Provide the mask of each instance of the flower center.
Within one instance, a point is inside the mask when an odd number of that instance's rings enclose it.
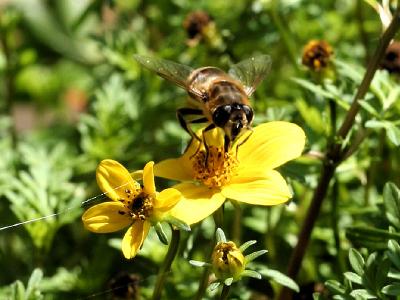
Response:
[[[201,181],[205,185],[210,188],[218,188],[223,186],[230,181],[235,172],[238,162],[234,156],[220,148],[214,146],[210,146],[207,154],[205,150],[199,151],[192,159],[192,163],[194,174],[195,179]]]
[[[125,192],[127,196],[127,199],[122,199],[120,200],[125,206],[129,211],[129,216],[134,220],[140,220],[144,221],[152,214],[153,208],[153,197],[147,194],[142,190],[138,189],[134,192],[139,193],[131,198],[132,194],[132,190],[126,189]],[[118,212],[122,214],[122,211]]]

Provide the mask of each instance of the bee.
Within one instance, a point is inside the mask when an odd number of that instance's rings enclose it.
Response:
[[[271,65],[271,60],[269,55],[261,55],[249,58],[231,66],[227,73],[218,68],[210,66],[194,69],[185,65],[162,59],[148,57],[134,54],[134,58],[143,66],[169,81],[186,90],[192,100],[192,107],[186,107],[177,109],[177,118],[183,129],[189,133],[191,137],[203,142],[207,151],[207,145],[204,136],[205,132],[218,127],[223,129],[224,133],[224,149],[226,153],[234,141],[246,131],[252,130],[252,124],[254,116],[253,110],[250,104],[249,98],[254,92],[256,88],[267,75]],[[202,131],[202,141],[194,132],[190,125],[195,123],[209,123]],[[241,143],[245,142],[250,135]]]

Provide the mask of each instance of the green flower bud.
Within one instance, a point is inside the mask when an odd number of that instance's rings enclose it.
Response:
[[[227,278],[232,278],[235,280],[240,279],[241,275],[245,268],[245,260],[243,255],[239,248],[233,242],[229,241],[230,242],[219,242],[215,247],[212,254],[212,264],[213,270],[215,274],[218,279],[223,280]]]

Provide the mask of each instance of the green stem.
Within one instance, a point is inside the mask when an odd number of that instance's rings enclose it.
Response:
[[[171,265],[177,253],[179,246],[180,236],[180,232],[181,231],[172,229],[172,225],[171,227],[172,231],[172,237],[171,241],[169,245],[168,251],[165,258],[163,263],[159,271],[156,283],[154,288],[153,293],[152,299],[155,300],[161,299],[161,296],[166,278],[170,271]]]
[[[216,237],[215,232],[217,228],[222,228],[223,222],[223,213],[224,205],[222,205],[213,215],[214,220],[215,224],[215,229],[210,245],[210,249],[207,255],[208,258],[211,258],[212,252],[215,246],[216,242]],[[209,284],[209,279],[211,271],[211,267],[205,267],[201,277],[200,279],[199,286],[197,293],[195,297],[195,300],[202,300],[206,290]]]
[[[318,184],[314,192],[311,203],[300,232],[298,236],[298,241],[293,251],[289,261],[287,275],[293,279],[295,279],[300,269],[310,238],[311,234],[319,213],[322,204],[327,194],[330,182],[334,175],[337,167],[343,160],[346,154],[342,149],[342,143],[346,138],[355,121],[355,118],[360,108],[359,100],[363,99],[369,89],[371,82],[388,45],[395,35],[400,26],[400,6],[394,15],[392,20],[388,28],[380,39],[376,50],[367,67],[366,73],[354,98],[351,106],[337,134],[337,138],[334,144],[329,144]],[[287,288],[283,287],[278,299],[282,300],[291,299],[292,292]]]
[[[234,214],[232,228],[232,239],[236,244],[240,244],[241,242],[241,233],[242,225],[241,227],[242,221],[242,209],[238,203],[236,201],[232,200],[231,201],[232,205],[233,203],[234,209]]]
[[[278,6],[280,2],[276,0],[272,0],[271,12],[271,16],[274,23],[277,28],[280,35],[282,39],[284,45],[285,45],[291,61],[296,70],[300,70],[297,62],[297,53],[295,44],[293,42],[294,39],[290,32],[287,29],[288,27],[284,25],[281,19],[281,17],[278,10]]]
[[[223,300],[229,299],[228,298],[228,297],[230,290],[231,285],[230,287],[230,285],[228,286],[224,284],[223,287],[223,288],[221,292],[220,298],[218,299]]]

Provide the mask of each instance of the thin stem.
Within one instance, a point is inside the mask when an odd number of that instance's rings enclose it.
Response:
[[[235,201],[234,200],[230,202],[233,204],[234,208],[234,215],[232,227],[232,239],[236,244],[240,244],[241,242],[241,233],[242,225],[241,227],[242,221],[241,223],[242,217],[242,209],[239,204]]]
[[[369,87],[377,69],[385,53],[386,49],[398,30],[400,26],[400,11],[398,7],[389,26],[380,39],[377,48],[368,65],[367,70],[359,88],[353,100],[352,104],[340,129],[339,128],[338,136],[344,139],[349,132],[355,120],[355,118],[360,108],[359,100],[363,99],[369,89]]]
[[[154,300],[161,299],[161,295],[163,290],[163,288],[167,275],[169,274],[172,263],[177,253],[179,246],[180,236],[180,232],[181,231],[172,229],[172,225],[171,227],[172,231],[172,237],[171,241],[169,245],[168,251],[165,258],[163,263],[159,271],[156,283],[154,288],[153,293],[152,299]]]
[[[230,285],[228,286],[224,284],[223,287],[223,288],[221,292],[220,298],[218,299],[223,300],[229,299],[228,298],[228,297],[230,290],[231,285],[230,287]]]
[[[400,6],[396,12],[388,28],[380,39],[376,50],[367,68],[366,72],[358,90],[354,98],[351,106],[337,134],[339,142],[333,144],[329,144],[327,151],[326,158],[322,167],[321,174],[317,187],[313,195],[312,200],[302,227],[298,237],[298,242],[290,258],[287,275],[293,279],[295,279],[298,273],[310,239],[311,233],[320,210],[323,201],[327,194],[330,182],[334,174],[337,167],[343,159],[345,154],[341,149],[341,143],[347,136],[355,121],[355,118],[359,110],[360,106],[358,101],[364,97],[368,90],[371,82],[387,47],[400,27]],[[292,292],[287,288],[283,287],[278,299],[282,300],[291,299]]]
[[[206,290],[209,284],[209,279],[211,271],[211,267],[205,267],[204,270],[200,279],[199,286],[197,293],[195,297],[195,300],[202,300]],[[215,230],[210,245],[210,249],[207,255],[208,258],[210,258],[213,250],[216,243],[216,237],[215,232],[217,228],[222,228],[223,222],[223,213],[224,205],[222,205],[213,215],[214,220],[215,224]]]
[[[15,97],[14,81],[15,77],[14,67],[14,63],[11,50],[9,46],[8,39],[9,35],[6,29],[0,31],[0,43],[3,49],[6,65],[4,80],[4,87],[5,95],[4,93],[5,105],[4,109],[6,113],[11,117],[12,113],[14,97]],[[13,147],[16,148],[17,140],[17,136],[15,128],[14,122],[11,122],[10,129],[10,133]]]
[[[271,12],[271,16],[274,23],[277,28],[282,39],[284,45],[285,45],[291,61],[296,70],[300,70],[297,62],[297,58],[296,47],[293,42],[294,40],[293,36],[292,36],[288,30],[288,29],[287,25],[284,25],[281,19],[281,17],[278,10],[278,6],[280,2],[276,0],[272,0]]]

